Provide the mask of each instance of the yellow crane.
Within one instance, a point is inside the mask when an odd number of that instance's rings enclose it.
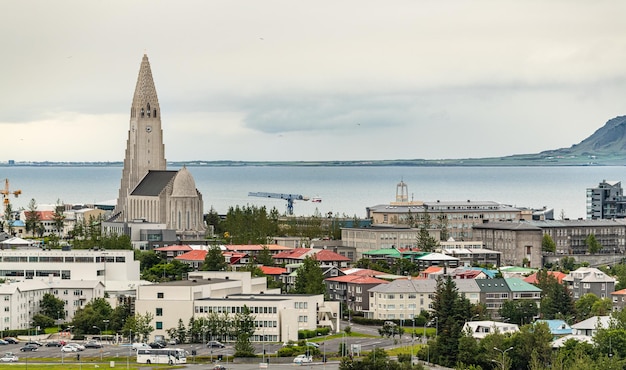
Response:
[[[9,202],[9,197],[12,193],[16,198],[21,194],[21,190],[10,191],[9,188],[9,178],[5,179],[5,185],[4,189],[0,191],[2,193],[3,199],[4,208],[5,208],[9,205],[10,201]]]

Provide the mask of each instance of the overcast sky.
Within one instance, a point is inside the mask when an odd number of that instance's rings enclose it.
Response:
[[[167,160],[344,160],[474,158],[529,153],[571,146],[592,134],[610,119],[626,113],[626,1],[614,1],[352,1],[239,0],[160,1],[27,1],[3,1],[0,17],[0,127],[3,140],[1,161],[123,161],[129,126],[129,112],[142,54],[148,54],[161,107]]]

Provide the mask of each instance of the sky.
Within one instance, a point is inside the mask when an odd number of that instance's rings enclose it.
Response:
[[[148,54],[160,103],[166,160],[296,161],[477,158],[531,153],[567,147],[582,141],[614,117],[626,114],[626,3],[622,1],[537,0],[519,1],[391,1],[203,0],[3,1],[0,19],[0,130],[3,140],[0,161],[123,161],[128,135],[131,103],[142,56]]]

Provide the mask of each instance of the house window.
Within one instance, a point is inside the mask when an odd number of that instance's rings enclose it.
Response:
[[[156,329],[162,329],[163,327],[163,323],[159,321],[157,321],[156,324]]]
[[[161,308],[156,308],[156,316],[163,316],[163,309]]]
[[[157,294],[157,298],[164,298],[164,293],[162,292],[158,292]]]

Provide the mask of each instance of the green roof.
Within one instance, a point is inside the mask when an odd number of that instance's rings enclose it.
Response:
[[[512,292],[521,292],[519,291],[528,292],[532,291],[535,292],[541,292],[542,290],[534,285],[526,282],[519,278],[506,278],[504,279]]]
[[[362,253],[365,255],[373,255],[384,256],[388,256],[396,258],[402,258],[402,255],[397,249],[393,248],[384,248],[382,249],[375,250],[364,252]]]

